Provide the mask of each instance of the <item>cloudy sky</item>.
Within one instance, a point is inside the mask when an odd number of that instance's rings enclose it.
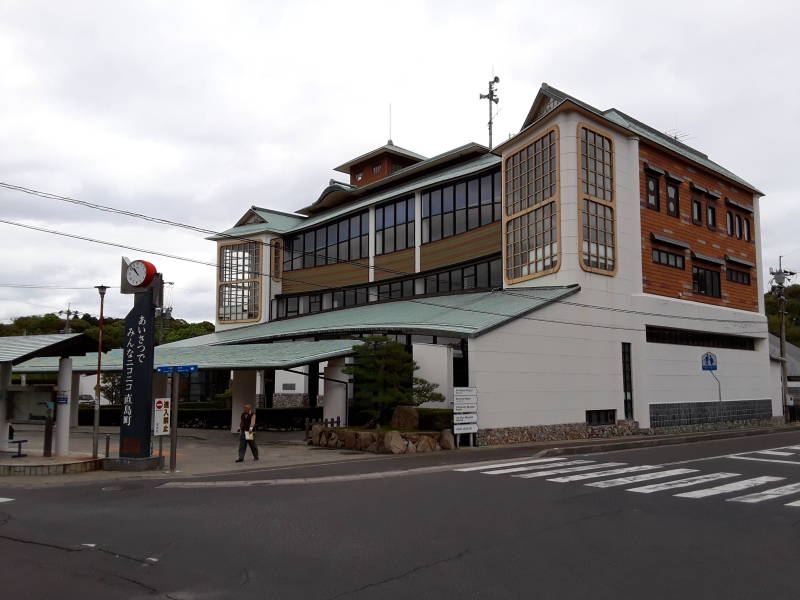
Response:
[[[430,156],[472,140],[486,144],[486,103],[477,99],[494,72],[501,78],[496,140],[518,130],[543,80],[600,108],[616,107],[661,130],[685,132],[687,142],[766,192],[762,215],[765,265],[774,265],[781,253],[789,267],[800,267],[798,172],[800,130],[799,11],[794,2],[675,2],[645,5],[638,2],[471,2],[346,2],[65,1],[0,0],[0,181],[219,230],[227,228],[252,204],[290,210],[310,204],[334,174],[332,167],[386,142],[388,135],[388,105],[392,104],[392,138],[396,144]],[[214,320],[214,268],[30,231],[0,223],[0,283],[75,287],[118,284],[120,254],[151,259],[174,285],[172,296],[176,318]],[[0,189],[0,218],[213,262],[215,246],[201,235]],[[73,307],[97,314],[95,290],[0,288],[0,319]],[[111,290],[106,314],[123,316],[131,301]]]

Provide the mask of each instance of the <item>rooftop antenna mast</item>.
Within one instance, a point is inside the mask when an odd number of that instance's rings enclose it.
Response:
[[[389,129],[389,144],[392,144],[392,106],[390,102],[389,104],[389,123],[388,121]]]
[[[499,76],[494,76],[492,80],[489,81],[489,89],[488,94],[480,94],[479,99],[489,99],[489,119],[488,123],[489,139],[489,148],[491,151],[492,145],[493,115],[493,108],[492,103],[497,104],[499,103],[499,98],[496,94],[495,88],[495,84],[499,83]]]

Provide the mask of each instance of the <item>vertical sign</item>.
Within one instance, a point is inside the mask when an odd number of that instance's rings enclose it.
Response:
[[[153,416],[153,435],[157,436],[170,435],[170,414],[171,398],[159,398],[154,400],[153,407],[154,407]]]
[[[478,432],[478,395],[477,388],[471,387],[456,387],[454,390],[454,423],[453,434],[473,434]]]
[[[153,288],[135,294],[134,308],[126,315],[123,339],[123,374],[122,383],[123,405],[120,434],[120,458],[145,458],[151,456],[152,406],[152,385],[154,350],[154,305]]]

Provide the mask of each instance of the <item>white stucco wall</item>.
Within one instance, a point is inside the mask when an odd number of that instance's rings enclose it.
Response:
[[[443,394],[446,399],[442,402],[426,402],[423,407],[438,408],[450,406],[452,402],[453,370],[453,351],[449,346],[420,343],[416,343],[412,345],[413,360],[419,365],[419,369],[415,372],[415,376],[422,378],[428,381],[439,385],[436,391]]]

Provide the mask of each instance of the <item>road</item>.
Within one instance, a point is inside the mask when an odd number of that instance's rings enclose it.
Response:
[[[800,499],[800,432],[597,454],[536,458],[524,447],[407,457],[378,457],[326,465],[270,469],[172,482],[161,480],[134,480],[26,489],[0,484],[0,586],[2,598],[168,598],[179,599],[264,598],[274,599],[515,598],[779,599],[798,598]]]

